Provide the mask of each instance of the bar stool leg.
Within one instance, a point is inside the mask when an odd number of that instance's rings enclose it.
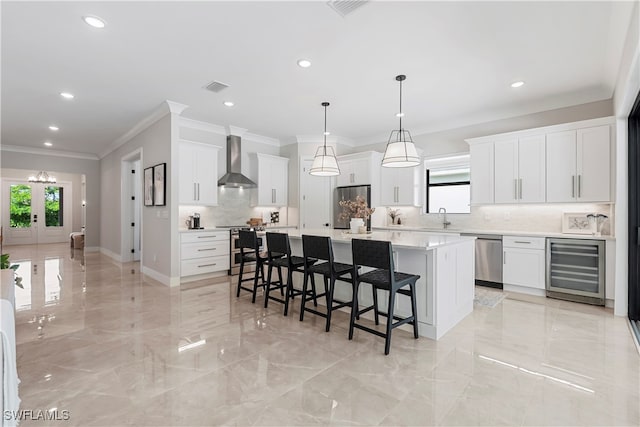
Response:
[[[333,299],[335,284],[335,279],[332,275],[330,278],[325,277],[325,287],[327,294],[327,312],[325,332],[330,332],[331,319],[333,310]],[[329,287],[327,289],[327,282]]]
[[[360,284],[358,280],[354,280],[354,287],[353,298],[349,329],[348,340],[352,340],[353,336],[355,321],[358,316],[359,307],[358,304],[358,289]]]
[[[282,267],[280,266],[277,267],[279,280],[280,286],[280,290],[281,296],[284,296],[284,292],[283,288],[284,284],[282,277]]]
[[[292,273],[291,269],[288,269],[287,278],[286,290],[284,298],[285,301],[284,306],[284,316],[288,316],[289,298],[293,299],[292,290],[293,285],[292,280]]]
[[[244,260],[242,259],[240,263],[240,267],[238,279],[237,294],[236,296],[238,297],[240,296],[241,286],[243,275],[244,264]]]
[[[260,275],[262,274],[263,282],[264,280],[264,276],[263,267],[261,264],[260,266],[256,265],[256,270],[254,276],[254,283],[253,288],[252,303],[255,303],[256,298],[257,294],[258,283]]]
[[[389,353],[391,341],[392,324],[394,319],[393,318],[395,299],[396,293],[392,290],[390,290],[389,295],[389,305],[387,310],[388,314],[386,329],[385,348],[385,355],[388,355]]]
[[[416,286],[415,282],[414,282],[410,284],[411,296],[411,302],[413,319],[413,323],[414,339],[418,339],[419,336],[418,331],[417,312],[416,307],[417,306],[416,299]]]
[[[305,309],[305,305],[307,298],[307,294],[308,284],[309,274],[305,268],[304,274],[303,285],[303,291],[301,301],[300,317],[299,318],[300,321],[303,321]]]
[[[270,264],[267,269],[267,283],[265,288],[264,297],[264,308],[268,308],[269,295],[271,286],[272,272],[273,266]]]
[[[315,275],[313,274],[311,274],[311,280],[312,294],[314,305],[316,308],[318,306],[317,299],[317,295],[315,281]],[[304,294],[305,296],[307,295],[305,294]]]
[[[379,315],[378,300],[377,289],[375,286],[371,285],[373,294],[374,318],[375,320],[375,325],[379,325]]]

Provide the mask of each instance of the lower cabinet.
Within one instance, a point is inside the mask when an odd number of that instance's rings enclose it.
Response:
[[[505,290],[509,290],[509,286],[516,286],[512,290],[539,295],[543,295],[545,291],[545,237],[504,236],[503,241],[503,280]]]
[[[203,231],[185,232],[181,233],[181,265],[180,276],[185,277],[218,272],[230,269],[230,235],[228,230],[222,230],[220,231]]]

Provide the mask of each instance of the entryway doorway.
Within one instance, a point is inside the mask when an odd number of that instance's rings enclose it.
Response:
[[[637,338],[640,342],[640,169],[640,94],[638,94],[628,119],[628,161],[629,189],[628,200],[629,204],[628,227],[628,255],[629,259],[628,284],[628,315]]]
[[[121,163],[121,187],[122,191],[121,206],[121,258],[122,262],[140,261],[142,254],[142,219],[141,215],[142,197],[142,178],[141,174],[142,154],[142,148],[123,157]]]
[[[313,162],[313,158],[302,158],[300,170],[300,229],[311,229],[330,228],[332,225],[332,181],[332,177],[313,176],[308,173]]]
[[[2,196],[4,200],[9,201],[2,213],[3,217],[3,223],[8,225],[5,229],[4,244],[9,245],[38,244],[56,243],[68,241],[72,228],[72,184],[64,182],[48,183],[33,183],[26,180],[8,179],[3,181]]]

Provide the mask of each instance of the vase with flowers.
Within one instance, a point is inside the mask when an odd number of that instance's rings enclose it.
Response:
[[[356,196],[356,200],[343,200],[338,203],[342,208],[342,212],[340,215],[340,220],[350,220],[350,230],[352,234],[354,234],[366,231],[365,223],[371,216],[374,212],[376,208],[369,208],[365,199],[361,196]]]

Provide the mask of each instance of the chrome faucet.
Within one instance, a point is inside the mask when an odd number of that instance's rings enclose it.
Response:
[[[442,207],[440,208],[439,209],[438,214],[439,218],[442,214],[443,223],[442,221],[443,227],[445,229],[452,223],[449,221],[447,221],[446,210],[446,208]]]

